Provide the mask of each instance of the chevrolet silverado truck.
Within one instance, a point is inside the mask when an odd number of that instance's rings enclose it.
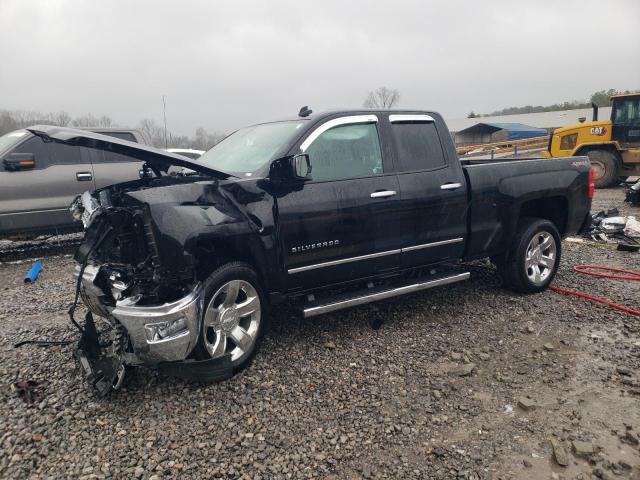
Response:
[[[228,376],[247,365],[254,354],[270,308],[285,301],[304,318],[466,280],[471,275],[463,262],[490,257],[509,289],[530,294],[545,290],[558,270],[562,238],[586,227],[595,186],[587,157],[460,162],[443,118],[432,111],[336,111],[239,129],[194,162],[147,148],[62,129],[45,132],[51,139],[85,147],[114,149],[145,161],[143,178],[81,195],[71,207],[75,217],[83,220],[87,232],[77,252],[77,294],[88,308],[84,327],[72,319],[83,333],[78,354],[91,382],[104,392],[120,384],[127,365],[143,365],[210,378]],[[167,174],[171,166],[193,171],[187,175]]]

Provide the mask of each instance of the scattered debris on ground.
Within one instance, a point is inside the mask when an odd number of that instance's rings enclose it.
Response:
[[[17,380],[11,385],[17,394],[17,396],[29,405],[40,402],[43,398],[44,394],[43,395],[42,387],[39,382],[32,380]]]
[[[588,230],[583,233],[583,237],[592,241],[604,243],[615,244],[622,250],[636,252],[640,249],[640,223],[634,215],[624,216],[620,215],[618,208],[612,208],[607,210],[600,210],[596,214],[592,214],[591,224]]]
[[[640,179],[630,185],[626,183],[625,201],[629,203],[633,206],[637,206],[640,205]]]
[[[42,269],[42,263],[40,260],[36,260],[26,274],[24,278],[24,284],[30,284],[34,283],[37,279]]]

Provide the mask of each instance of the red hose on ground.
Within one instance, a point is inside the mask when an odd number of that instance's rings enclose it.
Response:
[[[596,277],[617,279],[635,281],[640,281],[640,272],[610,267],[606,267],[593,265],[577,265],[573,268],[576,272]],[[619,275],[599,273],[588,271],[590,270],[609,271],[619,273],[624,273],[629,275]]]
[[[573,268],[576,272],[596,277],[605,278],[634,281],[640,281],[640,272],[622,269],[592,265],[577,265]],[[552,285],[548,289],[562,294],[571,295],[590,300],[633,315],[640,316],[640,310],[632,309],[615,303],[610,300],[599,297]],[[589,270],[607,271],[627,274],[625,275],[617,275],[613,274],[597,273]]]

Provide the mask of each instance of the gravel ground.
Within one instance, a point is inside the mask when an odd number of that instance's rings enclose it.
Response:
[[[503,478],[542,479],[640,478],[638,435],[640,431],[640,319],[600,305],[551,292],[527,297],[504,291],[492,270],[476,269],[468,282],[307,320],[294,320],[277,313],[252,366],[233,379],[213,385],[196,385],[164,377],[143,368],[132,371],[123,390],[101,401],[89,392],[67,346],[12,348],[16,341],[35,338],[65,339],[75,336],[64,315],[73,293],[70,256],[45,257],[43,274],[31,287],[21,283],[29,261],[0,264],[0,450],[0,477],[5,478],[216,478]],[[640,256],[605,247],[564,242],[563,263],[555,284],[608,298],[638,309],[638,285],[575,274],[571,267],[586,263],[621,266],[640,270]],[[17,380],[36,380],[40,397],[29,406],[11,385]],[[622,205],[622,190],[598,191],[593,210]],[[368,327],[371,318],[385,319],[379,331]],[[623,213],[640,215],[640,209],[623,207]]]
[[[16,261],[17,260],[30,258],[37,255],[42,256],[60,255],[74,252],[78,244],[82,241],[83,233],[71,233],[56,235],[44,235],[33,238],[27,237],[23,239],[16,239],[10,240],[4,239],[0,239],[0,262]]]

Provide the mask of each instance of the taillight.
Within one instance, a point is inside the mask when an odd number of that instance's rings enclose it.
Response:
[[[595,173],[593,168],[592,167],[589,171],[588,176],[588,198],[593,198],[594,193],[595,189],[595,182],[594,184]]]

